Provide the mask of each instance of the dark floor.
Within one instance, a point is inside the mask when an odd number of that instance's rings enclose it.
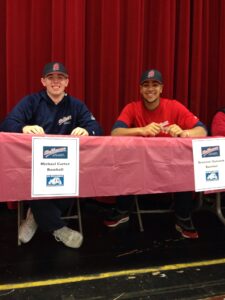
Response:
[[[82,207],[84,242],[81,248],[77,250],[68,248],[55,241],[53,237],[38,231],[30,243],[17,247],[17,214],[15,210],[8,210],[5,204],[0,204],[0,222],[1,226],[0,245],[0,299],[33,300],[55,300],[94,299],[99,300],[138,299],[213,299],[217,296],[225,294],[225,227],[212,212],[198,211],[194,213],[194,221],[201,237],[197,240],[190,240],[182,239],[174,228],[174,214],[159,214],[143,215],[143,220],[145,231],[141,234],[137,220],[137,216],[133,214],[130,222],[112,230],[105,228],[102,223],[104,208],[109,205],[97,204],[92,200],[83,200]],[[225,299],[222,295],[214,299]]]

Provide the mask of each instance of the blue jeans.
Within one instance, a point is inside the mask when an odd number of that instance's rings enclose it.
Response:
[[[71,206],[74,200],[74,199],[70,198],[72,199],[61,199],[55,200],[49,199],[37,200],[29,201],[29,204],[35,220],[38,225],[43,231],[48,232],[52,232],[65,226],[67,224],[61,218],[62,214],[66,213]]]

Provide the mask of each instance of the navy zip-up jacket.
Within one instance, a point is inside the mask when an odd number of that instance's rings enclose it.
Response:
[[[56,134],[67,135],[71,134],[72,130],[77,127],[81,127],[87,130],[90,135],[102,135],[102,130],[99,124],[83,102],[69,95],[65,94],[64,98],[56,105],[49,97],[45,91],[40,91],[42,92],[32,94],[25,97],[19,102],[0,125],[0,131],[9,132],[16,132],[21,133],[24,126],[29,125],[38,125],[43,128],[46,134]]]

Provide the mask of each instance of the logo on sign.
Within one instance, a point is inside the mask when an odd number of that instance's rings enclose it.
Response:
[[[50,176],[52,175],[47,175],[46,180],[46,186],[64,186],[64,176],[62,175],[58,175]]]
[[[217,171],[207,171],[206,174],[206,181],[218,181],[219,179],[219,172]]]
[[[44,146],[43,149],[43,158],[46,159],[46,158],[51,159],[67,159],[68,157],[68,147],[60,146]]]
[[[218,146],[210,146],[208,147],[201,147],[201,152],[202,158],[209,157],[215,157],[220,156],[220,147]]]

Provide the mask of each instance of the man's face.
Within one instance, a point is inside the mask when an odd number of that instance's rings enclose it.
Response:
[[[55,97],[62,95],[64,93],[65,89],[68,85],[69,81],[68,77],[64,76],[63,74],[57,73],[53,73],[49,74],[45,77],[40,79],[44,87],[46,87],[46,90],[49,95]]]
[[[157,81],[152,80],[148,80],[144,82],[140,86],[140,93],[145,101],[150,104],[151,103],[152,103],[159,99],[163,89],[163,85],[161,84]]]

